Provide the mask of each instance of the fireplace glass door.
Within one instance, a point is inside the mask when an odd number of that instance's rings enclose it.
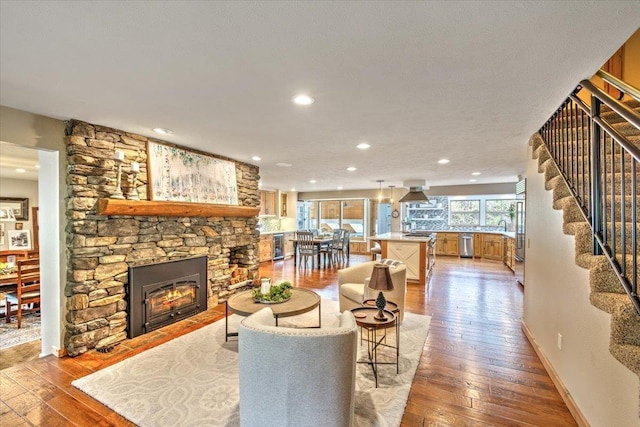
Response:
[[[145,290],[145,296],[144,300],[146,313],[145,320],[145,330],[149,331],[165,325],[193,313],[198,305],[199,277],[197,274],[192,276],[153,285]]]

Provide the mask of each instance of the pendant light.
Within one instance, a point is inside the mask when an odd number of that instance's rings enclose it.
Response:
[[[390,185],[389,188],[390,188],[389,203],[392,204],[393,204],[394,201],[393,196],[393,188],[395,187],[394,185]]]
[[[379,185],[378,202],[381,203],[382,201],[382,192],[381,185],[384,180],[377,180],[375,181],[379,183]]]

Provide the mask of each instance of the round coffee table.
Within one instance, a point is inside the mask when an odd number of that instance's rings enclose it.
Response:
[[[240,316],[248,316],[256,312],[265,307],[270,307],[274,315],[276,326],[278,326],[278,318],[290,317],[308,312],[318,307],[318,327],[321,327],[321,299],[319,295],[313,291],[301,288],[291,288],[292,295],[289,300],[281,303],[263,303],[255,302],[252,294],[252,290],[243,291],[230,297],[226,302],[225,317],[225,341],[231,336],[238,336],[237,332],[228,332],[228,321],[229,311]]]

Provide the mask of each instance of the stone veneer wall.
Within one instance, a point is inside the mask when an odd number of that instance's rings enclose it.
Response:
[[[65,290],[67,308],[65,346],[69,355],[78,355],[92,348],[107,348],[126,338],[126,313],[125,290],[129,266],[153,263],[201,255],[208,255],[208,286],[209,308],[229,295],[229,249],[239,247],[243,265],[249,269],[249,279],[258,279],[258,242],[257,217],[248,218],[192,217],[177,218],[173,217],[103,216],[97,214],[97,199],[108,197],[114,191],[116,174],[114,155],[116,150],[124,151],[125,157],[122,167],[122,188],[125,195],[129,190],[129,172],[131,161],[138,161],[141,167],[135,184],[141,200],[147,200],[147,178],[146,159],[147,141],[161,141],[113,129],[78,121],[69,121],[66,130],[66,142],[68,162],[67,183],[66,231],[68,251],[68,275]],[[236,163],[238,205],[243,206],[259,206],[258,182],[260,170],[255,166],[216,156]]]

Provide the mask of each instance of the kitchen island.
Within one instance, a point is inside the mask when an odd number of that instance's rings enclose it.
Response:
[[[385,233],[368,238],[372,241],[377,241],[380,245],[382,258],[388,258],[404,262],[407,270],[407,280],[425,286],[429,279],[435,264],[435,247],[437,234],[421,235],[413,235],[409,236],[402,233]]]

